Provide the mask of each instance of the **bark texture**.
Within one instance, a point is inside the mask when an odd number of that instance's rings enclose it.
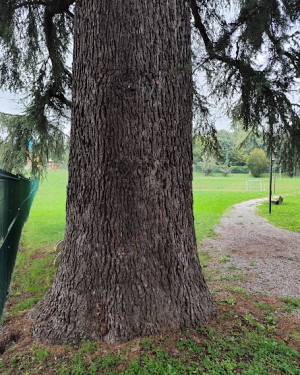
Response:
[[[134,337],[198,326],[210,319],[215,308],[201,272],[197,254],[194,227],[192,189],[192,97],[190,33],[190,13],[187,1],[177,0],[79,0],[76,5],[73,80],[73,105],[67,205],[67,221],[64,250],[56,278],[49,292],[35,310],[36,320],[33,329],[33,336],[47,343],[71,342],[83,335],[91,339],[100,338],[111,344],[127,341]]]

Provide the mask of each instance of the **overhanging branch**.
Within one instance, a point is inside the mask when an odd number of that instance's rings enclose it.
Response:
[[[15,5],[13,8],[14,9],[24,8],[27,7],[35,5],[44,6],[48,5],[47,4],[47,2],[42,0],[33,0],[31,1],[24,1]]]
[[[75,0],[60,0],[56,1],[47,1],[47,11],[51,14],[53,15],[63,13],[69,10],[69,7],[77,1]]]
[[[46,0],[27,0],[29,1],[24,1],[17,4],[12,8],[16,9],[23,8],[35,5],[42,6],[46,7],[49,14],[56,15],[54,14],[59,14],[64,12],[68,13],[69,17],[74,15],[69,11],[69,7],[77,1],[75,0],[60,0],[56,1]]]

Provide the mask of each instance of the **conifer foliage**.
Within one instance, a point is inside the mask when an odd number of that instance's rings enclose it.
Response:
[[[59,156],[63,153],[64,138],[62,122],[64,117],[68,116],[71,105],[70,93],[72,78],[71,70],[67,65],[67,60],[70,55],[70,47],[72,43],[73,23],[73,14],[69,8],[75,0],[64,0],[55,1],[47,0],[16,0],[10,1],[0,0],[0,87],[15,92],[23,92],[28,96],[27,100],[28,104],[24,116],[13,116],[1,115],[0,121],[1,133],[6,135],[2,141],[2,164],[8,170],[14,170],[18,172],[23,162],[32,157],[46,163],[49,153]],[[28,148],[29,141],[33,142],[33,154]],[[37,167],[36,163],[32,163],[32,172],[36,173]]]
[[[242,122],[246,130],[251,130],[254,134],[262,130],[269,154],[275,154],[283,167],[290,168],[299,157],[300,143],[299,99],[299,82],[297,83],[300,74],[299,35],[300,4],[298,0],[228,0],[221,3],[218,1],[190,0],[195,25],[202,48],[196,59],[197,67],[206,72],[207,81],[211,89],[210,95],[218,99],[229,99],[229,104],[234,120]]]
[[[255,132],[262,131],[269,151],[276,155],[281,164],[289,169],[299,159],[300,139],[299,102],[293,103],[299,93],[297,82],[300,72],[299,39],[299,24],[300,4],[298,0],[226,0],[222,2],[215,0],[189,0],[194,20],[194,25],[197,36],[194,63],[196,69],[206,73],[206,84],[210,86],[209,98],[226,99],[230,110],[234,107],[233,114],[234,119],[243,121],[244,127]],[[72,82],[71,72],[67,62],[72,44],[73,22],[73,4],[76,0],[0,0],[0,88],[18,92],[23,89],[29,94],[29,104],[25,113],[33,125],[32,132],[47,137],[51,132],[50,118],[64,116],[71,105],[70,91]],[[195,96],[196,106],[201,119],[200,132],[205,135],[204,140],[209,140],[208,133],[216,139],[214,126],[208,126],[207,118],[209,113],[203,93]],[[12,121],[9,125],[13,126],[17,121]]]

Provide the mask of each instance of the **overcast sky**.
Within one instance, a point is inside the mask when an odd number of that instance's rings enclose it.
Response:
[[[23,105],[20,102],[20,98],[17,96],[6,91],[0,91],[0,112],[12,114],[21,114],[23,109]]]

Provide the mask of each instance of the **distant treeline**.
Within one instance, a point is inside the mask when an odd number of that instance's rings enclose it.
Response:
[[[247,163],[250,152],[256,148],[261,149],[266,152],[263,144],[263,140],[261,136],[248,135],[245,131],[238,129],[231,131],[221,129],[217,132],[217,136],[221,149],[219,156],[213,155],[208,156],[204,151],[204,147],[200,138],[196,136],[194,140],[193,151],[194,170],[200,172],[202,171],[201,164],[209,159],[213,165],[213,172],[222,172],[223,169],[229,167],[231,173],[249,173]]]

